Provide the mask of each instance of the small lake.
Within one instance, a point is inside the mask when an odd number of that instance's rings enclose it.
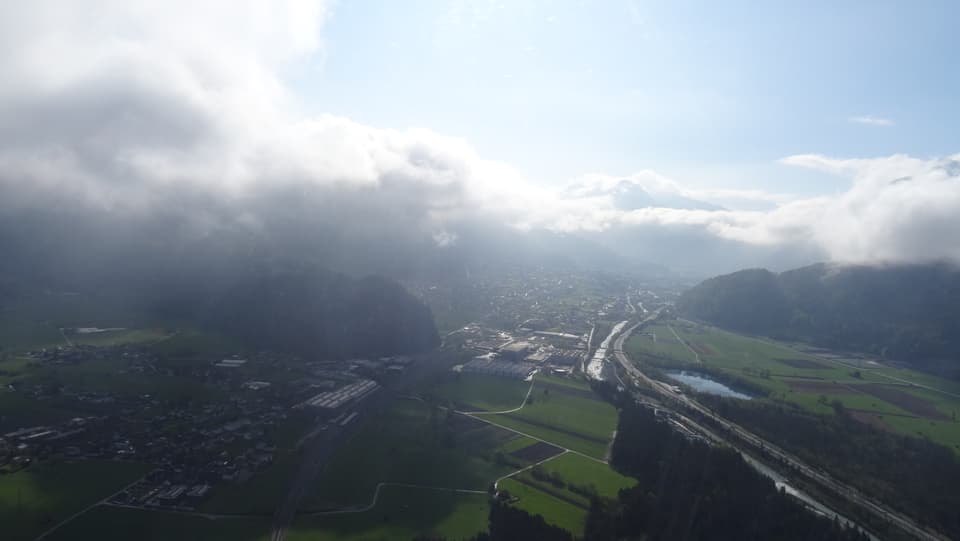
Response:
[[[687,371],[667,371],[667,376],[671,379],[688,386],[700,392],[725,397],[735,398],[748,400],[752,398],[750,395],[739,392],[722,383],[717,381],[702,373]]]

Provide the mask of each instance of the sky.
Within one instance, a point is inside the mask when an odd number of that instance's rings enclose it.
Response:
[[[862,263],[960,261],[960,146],[955,128],[960,118],[960,73],[953,69],[960,39],[952,29],[960,7],[954,2],[759,2],[527,1],[495,2],[275,0],[12,0],[0,6],[0,214],[85,209],[95,217],[174,215],[199,236],[221,229],[242,229],[257,235],[279,223],[297,223],[305,238],[322,227],[365,231],[370,238],[404,232],[433,241],[439,249],[456,244],[465,223],[589,236],[668,265],[671,254],[738,253],[738,258],[710,270],[756,265],[780,267],[819,260]]]
[[[960,118],[960,72],[952,68],[960,43],[953,24],[960,16],[960,6],[954,2],[779,2],[514,1],[510,2],[384,1],[357,0],[338,3],[325,29],[323,52],[291,74],[290,80],[309,110],[343,115],[368,124],[400,129],[418,125],[468,140],[485,157],[509,163],[538,183],[558,183],[586,173],[628,174],[650,168],[693,187],[756,189],[806,195],[834,192],[847,186],[834,178],[784,166],[777,161],[789,155],[814,153],[844,158],[908,154],[922,157],[948,155],[958,150],[955,126]]]

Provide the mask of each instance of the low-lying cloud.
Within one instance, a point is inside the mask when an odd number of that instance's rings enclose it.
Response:
[[[643,230],[645,234],[695,230],[710,237],[747,246],[795,248],[841,261],[910,261],[960,258],[960,156],[924,160],[901,155],[872,159],[836,159],[815,154],[783,158],[784,165],[805,167],[845,177],[851,186],[840,194],[806,199],[754,190],[690,189],[651,170],[628,176],[584,175],[555,190],[531,184],[509,165],[483,158],[465,141],[418,128],[399,131],[372,127],[333,115],[304,117],[280,74],[323,52],[322,27],[330,11],[323,1],[211,2],[177,8],[166,2],[13,2],[0,7],[0,155],[0,213],[33,208],[88,208],[102,214],[167,213],[189,222],[198,231],[237,226],[256,232],[278,222],[309,227],[358,227],[373,236],[403,228],[440,246],[456,245],[458,222],[484,220],[524,229],[595,233]]]

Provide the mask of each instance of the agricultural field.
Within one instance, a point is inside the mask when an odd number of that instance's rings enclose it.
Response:
[[[455,408],[465,411],[499,411],[515,408],[520,406],[530,386],[530,382],[493,376],[473,374],[457,374],[454,380],[446,382],[431,390],[441,402],[452,402]]]
[[[180,540],[229,541],[268,541],[270,532],[270,523],[269,519],[253,518],[219,519],[215,520],[202,517],[158,511],[148,511],[100,506],[76,518],[57,530],[45,539],[52,541],[96,540],[101,541],[159,541]]]
[[[404,483],[445,488],[486,490],[493,481],[515,469],[510,464],[497,464],[494,456],[501,445],[515,439],[515,435],[472,418],[436,409],[414,400],[396,400],[384,414],[370,420],[347,442],[336,451],[324,470],[306,504],[306,508],[320,510],[343,506],[369,504],[378,482]]]
[[[381,489],[377,504],[369,511],[328,515],[298,517],[286,538],[291,541],[357,541],[375,539],[412,539],[419,535],[430,536],[441,536],[448,539],[463,539],[487,530],[489,507],[487,494],[472,494],[412,487],[386,486]]]
[[[117,462],[86,461],[71,463],[51,463],[39,464],[17,472],[0,476],[0,522],[3,526],[3,537],[12,541],[31,540],[59,522],[121,489],[147,473],[149,468],[141,464]]]
[[[580,535],[590,501],[584,490],[611,497],[633,481],[616,473],[602,461],[617,421],[617,410],[593,395],[585,381],[539,376],[534,377],[531,400],[519,411],[501,414],[480,413],[470,416],[446,411],[443,406],[448,402],[481,410],[503,411],[519,407],[532,383],[492,377],[463,375],[432,389],[429,401],[398,399],[383,416],[372,418],[331,458],[303,509],[312,515],[299,517],[289,539],[346,539],[411,538],[418,534],[439,534],[453,539],[467,537],[487,528],[488,495],[451,492],[448,488],[485,492],[498,478],[508,485],[516,484],[517,505]],[[419,487],[383,486],[374,509],[351,513],[323,514],[332,509],[369,506],[378,483],[404,483]],[[537,479],[529,469],[517,474],[517,470],[542,462],[536,472],[570,480],[571,487],[584,487],[579,492]],[[488,423],[522,428],[531,438]],[[564,451],[568,448],[591,454],[592,458]]]
[[[577,536],[582,535],[586,523],[586,519],[589,509],[589,503],[585,504],[581,501],[568,501],[546,491],[516,479],[512,478],[503,481],[499,484],[499,488],[508,492],[515,500],[512,504],[532,515],[541,515],[547,523],[567,530]]]
[[[543,464],[542,468],[548,473],[557,475],[568,484],[572,484],[587,487],[593,487],[598,495],[609,498],[616,498],[621,489],[629,488],[636,484],[636,481],[615,471],[608,466],[571,453],[565,453]]]
[[[576,380],[556,381],[564,378],[551,378],[537,375],[534,380],[533,390],[527,404],[519,411],[503,414],[477,414],[478,418],[542,439],[562,447],[571,449],[598,459],[604,459],[617,421],[616,409],[593,394],[588,387],[577,385]]]
[[[682,369],[698,371],[728,381],[741,382],[749,388],[762,390],[767,399],[788,401],[815,413],[832,414],[841,411],[867,423],[899,433],[928,438],[960,452],[960,424],[956,421],[960,408],[960,385],[930,375],[855,358],[846,359],[840,355],[814,355],[804,346],[745,336],[686,321],[678,320],[646,327],[627,342],[627,349],[632,358],[663,369]]]
[[[635,481],[612,470],[609,466],[570,452],[564,452],[529,470],[524,471],[500,482],[497,487],[510,493],[515,505],[533,514],[540,514],[547,522],[566,529],[577,535],[582,533],[591,498],[595,495],[613,499],[617,497],[619,490],[633,486]]]

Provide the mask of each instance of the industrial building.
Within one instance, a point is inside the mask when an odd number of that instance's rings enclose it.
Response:
[[[215,366],[223,368],[239,368],[243,366],[248,362],[244,359],[225,359],[215,364]]]
[[[376,390],[380,386],[372,380],[362,379],[338,389],[321,393],[316,395],[302,404],[305,406],[309,406],[331,410],[335,410],[348,403],[360,399]]]
[[[530,342],[517,340],[509,343],[503,346],[499,351],[501,358],[506,360],[517,361],[523,360],[530,352],[534,348]]]
[[[493,359],[489,356],[485,355],[473,359],[461,367],[463,373],[470,373],[505,377],[515,379],[525,379],[531,376],[535,372],[536,368],[533,364],[524,362],[511,362]]]

